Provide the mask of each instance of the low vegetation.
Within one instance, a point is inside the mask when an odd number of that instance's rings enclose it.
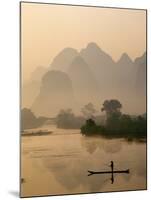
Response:
[[[110,138],[117,137],[122,138],[133,139],[142,138],[146,138],[147,130],[147,123],[145,115],[132,117],[132,116],[126,114],[122,114],[121,112],[122,104],[117,100],[106,100],[103,104],[103,106],[101,110],[106,112],[106,123],[103,125],[97,125],[94,119],[87,119],[85,124],[81,128],[81,133],[84,135],[90,136],[95,135],[99,135]]]
[[[29,109],[27,108],[23,108],[21,111],[21,130],[28,129],[36,128],[42,126],[48,119],[49,118],[43,117],[36,117],[33,112]]]

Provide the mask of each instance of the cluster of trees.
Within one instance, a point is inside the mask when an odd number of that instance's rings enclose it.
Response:
[[[60,110],[59,114],[56,116],[56,120],[55,121],[58,128],[71,129],[80,129],[83,124],[85,124],[86,120],[90,118],[94,120],[95,120],[96,124],[99,124],[101,121],[103,124],[104,118],[104,116],[102,116],[96,115],[97,111],[92,103],[89,103],[85,105],[81,110],[82,115],[81,116],[77,116],[73,113],[72,109],[68,109]]]
[[[71,129],[78,129],[85,123],[85,119],[83,117],[79,116],[75,116],[75,115],[72,111],[72,109],[68,109],[64,110],[61,110],[57,116],[56,117],[56,124],[58,128]]]
[[[33,112],[29,109],[27,108],[23,108],[21,111],[21,130],[27,129],[36,128],[44,124],[48,119],[49,118],[43,117],[36,117]]]
[[[86,117],[84,118],[94,118],[94,114],[95,115],[97,111],[92,103],[89,103],[85,105],[81,110],[82,114]]]
[[[133,117],[129,115],[121,113],[122,104],[117,100],[111,99],[113,100],[108,100],[104,101],[103,106],[101,109],[101,111],[105,111],[106,115],[106,121],[105,125],[97,125],[94,119],[91,118],[87,120],[86,121],[85,125],[81,127],[81,130],[82,134],[87,135],[99,134],[108,137],[115,137],[134,138],[145,138],[146,136],[147,128],[147,124],[145,116],[137,116]]]

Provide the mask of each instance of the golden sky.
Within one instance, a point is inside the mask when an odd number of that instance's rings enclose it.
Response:
[[[98,44],[100,48],[112,56],[113,60],[118,60],[122,53],[127,52],[129,56],[133,59],[143,54],[146,48],[146,10],[136,10],[105,8],[99,8],[72,6],[67,6],[47,4],[21,3],[21,34],[22,56],[22,65],[23,79],[25,80],[29,78],[31,73],[36,67],[41,66],[48,67],[53,59],[63,48],[68,47],[76,48],[78,50],[86,47],[89,42],[94,42]]]

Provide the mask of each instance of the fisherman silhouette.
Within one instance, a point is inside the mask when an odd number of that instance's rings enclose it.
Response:
[[[129,174],[130,172],[130,170],[129,169],[125,170],[114,170],[114,163],[111,159],[109,167],[110,166],[111,167],[111,171],[92,171],[88,170],[88,174],[89,172],[88,176],[90,176],[96,174],[111,174],[111,184],[115,183],[114,182],[114,174],[121,173],[125,173]]]
[[[112,160],[110,165],[111,169],[111,174],[112,172],[111,177],[111,184],[115,183],[114,182],[114,173],[113,175],[114,164]]]
[[[110,165],[112,172],[113,170],[113,168],[114,164],[112,160]]]

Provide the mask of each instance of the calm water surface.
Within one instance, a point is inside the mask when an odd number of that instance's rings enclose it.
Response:
[[[80,130],[69,130],[57,129],[53,124],[42,128],[53,131],[52,135],[29,137],[22,137],[21,151],[22,155],[21,162],[21,177],[25,179],[21,186],[21,192],[22,196],[31,196],[48,195],[63,194],[84,193],[97,192],[114,191],[127,190],[146,189],[146,143],[128,142],[123,139],[106,139],[98,137],[85,137],[81,135]],[[119,170],[130,169],[130,174],[116,174],[115,177],[114,184],[111,184],[110,175],[105,174],[103,175],[96,175],[88,176],[87,170],[99,171],[110,170],[109,164],[112,159],[115,165],[115,169]]]

